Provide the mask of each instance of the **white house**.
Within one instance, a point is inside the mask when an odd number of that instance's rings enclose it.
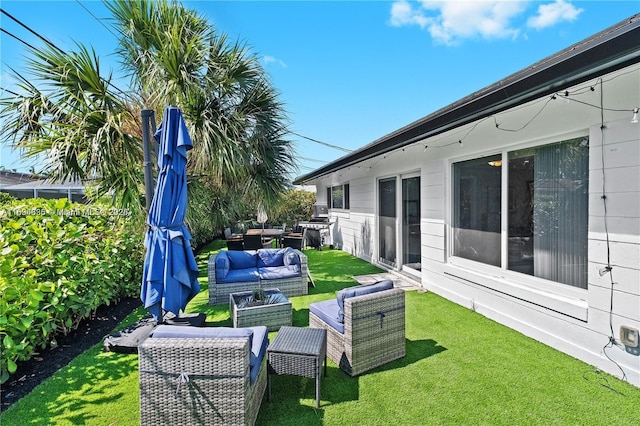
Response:
[[[640,386],[640,346],[637,339],[640,326],[640,126],[637,113],[640,106],[640,14],[618,24],[375,141],[335,161],[296,179],[295,184],[316,184],[318,202],[328,204],[334,246],[384,268],[414,277],[423,287],[612,374]]]

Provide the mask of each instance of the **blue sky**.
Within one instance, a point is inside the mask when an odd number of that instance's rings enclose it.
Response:
[[[206,16],[217,29],[231,38],[245,41],[262,62],[286,107],[292,132],[347,149],[356,149],[529,65],[639,12],[639,0],[597,1],[546,0],[542,1],[255,1],[213,1],[199,0],[182,2]],[[101,20],[109,17],[104,5],[97,1],[2,1],[1,8],[65,50],[73,50],[76,41],[93,47],[100,55],[103,67],[118,76],[120,72],[114,54],[116,39],[85,8]],[[346,153],[292,134],[301,168],[295,175],[304,174]],[[12,88],[7,66],[20,70],[24,63],[25,49],[21,43],[2,32],[1,37],[1,87]],[[39,166],[23,159],[2,144],[0,164],[8,169],[28,170]],[[34,36],[2,14],[0,25],[5,30],[36,46],[43,44]]]

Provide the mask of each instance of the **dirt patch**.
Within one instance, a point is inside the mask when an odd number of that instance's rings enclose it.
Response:
[[[66,336],[57,337],[58,347],[40,350],[39,354],[28,361],[18,363],[18,369],[0,389],[0,396],[1,404],[0,411],[4,411],[21,398],[28,394],[39,384],[51,376],[61,368],[65,366],[77,356],[103,340],[104,336],[110,333],[124,318],[141,305],[140,298],[126,298],[115,304],[100,307],[92,317],[83,321],[76,330]]]

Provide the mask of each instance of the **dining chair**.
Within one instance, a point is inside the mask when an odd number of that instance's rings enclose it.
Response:
[[[244,250],[244,245],[242,236],[241,238],[232,237],[232,238],[226,240],[227,248],[229,250]]]
[[[285,235],[283,238],[283,244],[282,242],[283,247],[290,247],[295,249],[302,250],[303,242],[303,237],[301,236],[295,236]]]
[[[245,234],[243,238],[244,242],[243,247],[244,245],[244,250],[255,250],[263,248],[270,248],[272,245],[272,238],[263,239],[261,235],[257,234]]]

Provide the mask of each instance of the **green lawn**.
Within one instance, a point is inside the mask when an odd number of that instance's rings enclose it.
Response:
[[[258,418],[258,425],[446,425],[450,424],[485,425],[539,424],[544,425],[637,425],[640,404],[640,389],[606,374],[597,372],[592,367],[431,293],[407,292],[406,357],[378,368],[356,378],[350,378],[329,361],[329,372],[322,384],[320,409],[315,409],[315,387],[313,379],[290,376],[274,377],[271,402],[263,401]],[[139,424],[137,356],[106,353],[98,345],[79,357],[0,416],[0,425],[134,425]],[[309,263],[316,285],[308,296],[292,298],[294,326],[308,326],[308,306],[311,302],[334,297],[336,290],[356,284],[351,276],[379,272],[377,268],[343,252],[308,250]],[[198,255],[203,290],[188,306],[188,312],[206,312],[209,326],[231,326],[227,306],[207,306],[206,263],[210,252],[219,249],[220,243],[214,243]],[[147,313],[139,308],[124,322],[131,323]]]

